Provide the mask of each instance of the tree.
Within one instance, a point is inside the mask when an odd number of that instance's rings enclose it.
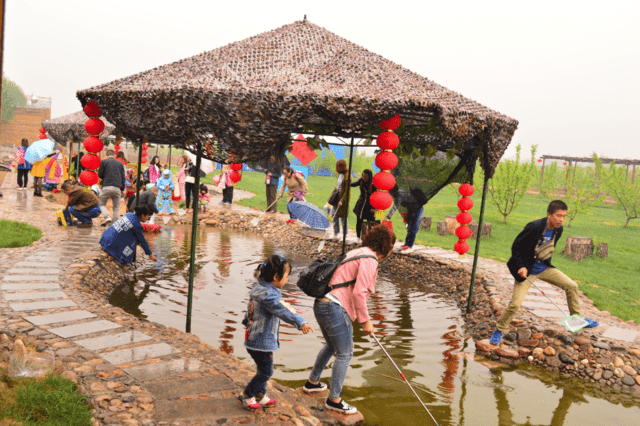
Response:
[[[6,78],[3,78],[2,85],[2,123],[8,123],[13,119],[15,107],[25,107],[27,103],[26,97],[21,88],[14,82]]]
[[[570,177],[567,181],[567,193],[566,202],[568,206],[567,220],[567,228],[571,226],[571,222],[579,213],[588,213],[591,207],[600,201],[606,196],[596,184],[594,175],[590,173],[588,169],[586,173],[581,173],[576,176],[573,172],[577,166],[573,166],[568,169]]]
[[[626,168],[622,166],[616,166],[613,160],[607,169],[599,158],[594,152],[593,157],[596,167],[596,175],[604,187],[605,191],[617,201],[617,206],[624,211],[627,219],[623,227],[626,228],[630,220],[638,218],[640,211],[640,178],[633,183],[627,182]]]
[[[557,162],[553,162],[544,168],[544,173],[542,185],[541,190],[545,198],[556,199],[556,193],[559,173]]]
[[[503,222],[507,224],[507,217],[519,204],[535,175],[535,154],[537,150],[537,145],[532,145],[531,150],[531,156],[529,162],[520,162],[521,146],[519,143],[516,148],[516,156],[515,160],[506,160],[500,163],[496,169],[494,176],[489,180],[488,189],[491,203],[496,205],[499,211],[503,216]],[[484,180],[483,172],[481,173],[482,181]]]

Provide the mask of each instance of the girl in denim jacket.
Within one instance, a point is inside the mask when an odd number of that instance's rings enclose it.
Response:
[[[277,255],[272,255],[262,264],[258,266],[258,281],[250,291],[250,302],[243,323],[246,327],[245,346],[249,354],[257,364],[257,372],[238,398],[241,404],[251,410],[258,410],[264,407],[271,407],[278,405],[276,401],[266,396],[266,384],[273,374],[273,351],[279,350],[279,342],[278,338],[280,319],[295,326],[305,334],[313,331],[312,327],[285,302],[281,300],[281,289],[287,282],[291,268],[291,264],[283,258]]]

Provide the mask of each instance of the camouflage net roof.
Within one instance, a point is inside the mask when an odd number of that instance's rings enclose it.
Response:
[[[84,125],[88,118],[84,111],[80,111],[75,113],[70,114],[53,119],[43,121],[42,125],[48,133],[51,138],[66,147],[67,141],[80,142],[90,135],[84,130]],[[108,121],[104,117],[100,117],[105,124],[105,129],[100,135],[101,139],[108,138],[115,130],[115,126]]]
[[[201,54],[76,93],[83,106],[92,99],[96,100],[104,115],[126,137],[134,140],[145,137],[152,143],[172,144],[197,152],[197,142],[202,143],[202,155],[217,162],[230,162],[232,153],[240,162],[256,161],[271,154],[281,156],[291,143],[291,133],[335,136],[374,137],[380,130],[378,123],[399,113],[404,124],[398,131],[402,144],[413,144],[425,152],[446,151],[465,158],[466,162],[473,163],[479,157],[483,167],[491,176],[517,128],[517,121],[439,85],[308,21],[302,20]]]

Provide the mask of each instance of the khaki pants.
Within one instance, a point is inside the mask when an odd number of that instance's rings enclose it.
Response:
[[[580,311],[578,289],[578,285],[571,279],[556,268],[549,267],[538,275],[530,275],[529,280],[534,281],[540,279],[564,290],[566,294],[569,310],[571,315],[575,314],[580,315]],[[514,287],[511,302],[500,318],[497,323],[496,328],[503,333],[508,332],[510,323],[520,308],[523,301],[531,285],[529,281],[518,282],[514,280]]]
[[[121,196],[121,191],[118,187],[110,186],[106,186],[102,188],[100,193],[99,200],[100,209],[105,220],[112,220],[114,223],[119,217],[119,212]],[[110,199],[112,202],[112,217],[110,218],[108,210],[105,206]]]

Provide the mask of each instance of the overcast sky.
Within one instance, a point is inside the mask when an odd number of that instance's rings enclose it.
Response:
[[[324,0],[306,3],[301,1],[111,0],[7,0],[4,51],[4,75],[18,83],[27,95],[52,96],[52,119],[81,109],[74,92],[217,48],[302,19],[304,14],[312,22],[467,97],[520,121],[507,155],[512,157],[519,142],[527,153],[532,144],[539,144],[538,155],[588,156],[593,152],[612,158],[640,158],[640,1],[451,1],[407,0],[385,1]]]

